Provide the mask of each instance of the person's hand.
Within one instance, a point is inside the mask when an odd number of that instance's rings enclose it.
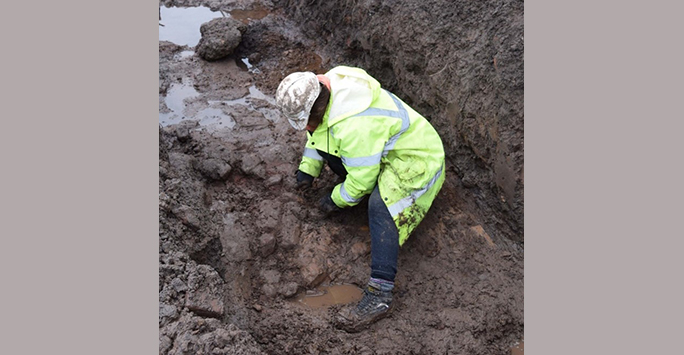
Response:
[[[299,170],[298,169],[296,176],[295,190],[304,191],[309,189],[312,185],[314,178],[314,177],[310,175]]]
[[[341,211],[341,208],[340,208],[336,205],[332,199],[330,194],[325,194],[321,199],[319,203],[319,209],[323,212],[325,216],[327,216],[335,212]]]

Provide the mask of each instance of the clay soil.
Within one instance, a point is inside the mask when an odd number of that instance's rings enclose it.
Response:
[[[242,20],[247,26],[239,47],[231,57],[212,62],[199,58],[189,46],[159,41],[159,354],[508,354],[523,337],[523,187],[522,2],[418,1],[222,1],[170,0],[159,3],[166,7],[204,6]],[[370,244],[365,203],[326,218],[316,210],[316,201],[339,181],[327,167],[310,192],[296,193],[293,179],[306,141],[276,112],[272,97],[280,80],[292,71],[307,70],[322,73],[337,65],[360,66],[430,119],[442,137],[447,151],[447,178],[428,215],[400,251],[395,293],[399,306],[393,314],[360,333],[350,334],[333,327],[330,316],[340,307],[310,308],[295,300],[318,286],[340,284],[365,285],[370,271]],[[180,100],[187,119],[161,120],[162,115],[173,111],[168,97],[182,86],[197,93]],[[220,118],[219,124],[201,122],[207,109]]]

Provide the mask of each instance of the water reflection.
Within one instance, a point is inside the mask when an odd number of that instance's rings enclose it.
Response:
[[[204,23],[216,18],[224,16],[219,12],[212,11],[206,7],[195,7],[183,8],[173,7],[169,8],[162,6],[160,7],[159,34],[159,40],[172,42],[178,45],[186,45],[192,47],[197,45],[201,37],[199,28]]]

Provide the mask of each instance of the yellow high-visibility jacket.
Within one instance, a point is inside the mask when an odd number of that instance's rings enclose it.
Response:
[[[390,92],[382,89],[378,81],[359,68],[340,66],[334,68],[325,74],[331,81],[331,98],[323,121],[312,134],[307,132],[308,139],[299,170],[315,177],[319,177],[324,161],[316,149],[340,158],[348,173],[344,182],[335,187],[331,196],[335,204],[342,208],[356,205],[378,185],[380,193],[398,228],[400,246],[404,243],[410,234],[424,217],[441,186],[445,178],[444,151],[440,136],[426,119]]]

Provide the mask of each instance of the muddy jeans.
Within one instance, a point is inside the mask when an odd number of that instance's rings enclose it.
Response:
[[[370,196],[368,203],[368,210],[369,226],[371,237],[371,278],[378,278],[390,281],[394,281],[397,270],[397,263],[399,247],[399,237],[397,228],[388,209],[383,200],[376,185]],[[346,178],[347,172],[342,163],[341,159],[318,150],[318,153],[327,161],[330,168],[340,177]]]

